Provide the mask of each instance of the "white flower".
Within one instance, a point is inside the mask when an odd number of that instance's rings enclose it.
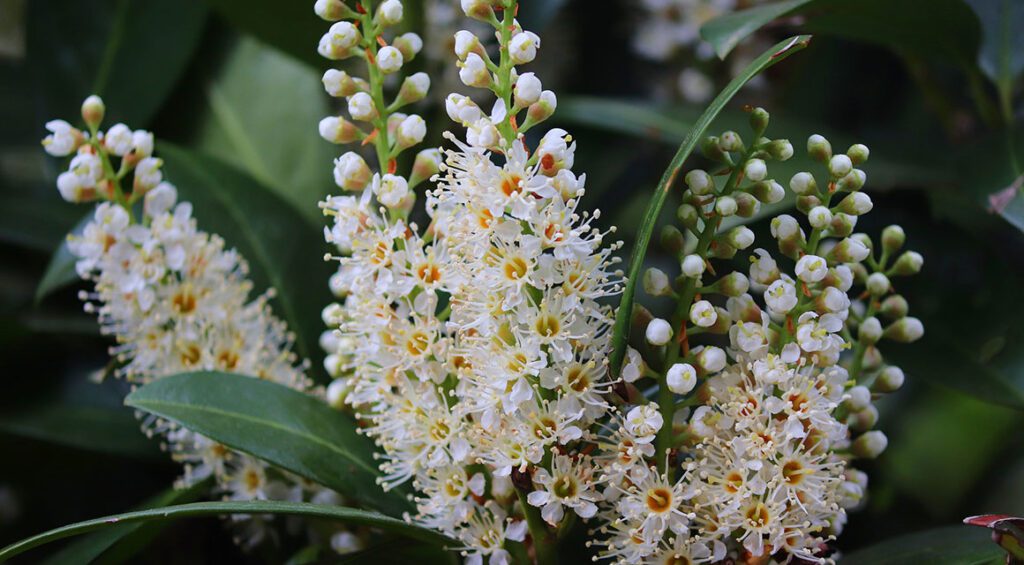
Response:
[[[836,351],[843,345],[843,340],[840,336],[836,335],[844,326],[842,319],[837,315],[829,313],[820,317],[814,312],[805,312],[799,317],[796,334],[797,342],[804,351],[812,352],[821,351]]]
[[[465,60],[470,53],[478,51],[481,47],[479,38],[471,32],[466,30],[461,30],[455,33],[454,51],[459,60]]]
[[[332,25],[330,29],[321,39],[318,49],[318,51],[323,57],[331,59],[339,59],[347,57],[361,39],[361,35],[358,28],[350,22],[346,21],[339,21]]]
[[[692,304],[689,313],[689,318],[692,323],[699,327],[705,328],[713,326],[717,320],[718,316],[714,306],[708,300],[700,300]]]
[[[655,318],[648,323],[645,333],[646,338],[649,343],[656,346],[661,346],[666,344],[672,339],[673,331],[669,323],[665,319]]]
[[[751,264],[749,273],[751,280],[760,285],[768,285],[776,281],[780,274],[777,264],[768,252],[760,248],[754,250],[751,260]]]
[[[542,508],[541,517],[549,524],[556,526],[561,522],[564,515],[563,506],[573,509],[580,518],[588,519],[594,516],[598,509],[595,503],[601,497],[593,489],[592,477],[593,469],[590,459],[586,457],[576,461],[566,455],[558,455],[553,458],[551,473],[543,468],[538,469],[533,477],[534,483],[540,488],[530,493],[527,499],[530,505]]]
[[[160,169],[163,163],[161,159],[150,157],[145,157],[137,165],[135,171],[135,184],[144,190],[150,189],[158,185],[161,181],[163,177],[162,173]]]
[[[370,180],[372,173],[363,158],[356,153],[352,152],[348,152],[335,160],[334,175],[335,182],[340,188],[351,191],[360,190],[364,188]]]
[[[373,179],[373,192],[377,195],[377,199],[384,205],[390,207],[398,207],[409,194],[407,181],[403,177],[391,174],[386,174],[382,176],[375,175]]]
[[[484,88],[489,86],[492,80],[491,76],[483,59],[477,53],[469,53],[464,61],[460,62],[460,69],[459,73],[460,79],[466,86]]]
[[[132,150],[132,130],[122,123],[118,123],[108,129],[103,138],[103,143],[111,153],[117,156],[122,157]]]
[[[684,363],[676,363],[670,367],[666,374],[666,384],[673,393],[686,395],[696,387],[697,380],[696,370],[692,365]]]
[[[815,255],[808,254],[800,258],[796,264],[795,271],[796,275],[803,281],[807,283],[814,283],[823,279],[828,274],[828,266],[826,260]]]
[[[403,61],[403,55],[398,49],[392,46],[381,47],[377,54],[377,67],[385,74],[389,74],[397,71],[402,67]]]
[[[644,363],[639,352],[633,348],[627,346],[626,358],[626,362],[621,370],[621,376],[625,382],[634,382],[643,376],[644,368]]]
[[[53,156],[62,157],[70,155],[75,149],[78,143],[81,133],[64,120],[50,120],[45,126],[47,130],[51,132],[42,142],[44,148],[46,152]]]
[[[817,206],[808,211],[808,218],[811,226],[817,229],[825,229],[831,224],[833,215],[830,210],[824,206]]]
[[[767,307],[773,312],[784,314],[788,312],[794,308],[798,301],[796,293],[796,289],[792,282],[782,279],[778,279],[771,284],[764,293],[764,297]]]
[[[641,442],[648,443],[652,441],[657,433],[661,428],[664,422],[663,418],[656,403],[649,403],[633,407],[627,414],[624,424],[626,430]]]
[[[509,52],[512,62],[517,65],[525,64],[531,62],[536,56],[536,52],[540,45],[540,38],[534,33],[527,31],[523,31],[513,36],[509,45]]]

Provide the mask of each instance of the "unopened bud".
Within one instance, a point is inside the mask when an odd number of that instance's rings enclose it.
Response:
[[[509,43],[508,48],[510,58],[515,65],[521,65],[529,63],[535,59],[537,50],[540,44],[540,38],[534,33],[527,31],[520,31],[514,35]]]
[[[464,30],[459,30],[455,35],[454,51],[459,60],[464,60],[471,52],[483,56],[484,52],[482,45],[478,37],[470,31]]]
[[[754,158],[748,160],[744,167],[744,175],[751,181],[756,182],[764,180],[767,175],[767,166],[763,160]]]
[[[847,154],[854,165],[859,165],[867,161],[870,153],[868,147],[862,144],[854,144],[848,149]]]
[[[896,261],[890,271],[891,274],[899,276],[906,276],[916,274],[920,271],[923,265],[923,259],[922,255],[914,251],[905,251]]]
[[[799,172],[793,176],[790,182],[790,187],[793,192],[798,195],[809,195],[817,192],[817,187],[815,179],[811,173],[805,172]]]
[[[390,26],[395,25],[401,22],[403,17],[403,7],[400,0],[385,0],[379,7],[375,18],[378,23],[383,26]]]
[[[868,278],[866,284],[867,290],[872,296],[879,297],[887,293],[891,289],[891,284],[888,278],[882,273],[873,273]]]
[[[830,173],[833,179],[839,179],[849,174],[852,170],[852,162],[847,155],[840,154],[834,156],[829,160],[828,167]]]
[[[754,242],[755,238],[754,232],[745,226],[737,226],[725,234],[724,239],[728,244],[738,249],[746,249]]]
[[[763,180],[752,185],[750,189],[750,193],[755,196],[758,200],[767,204],[771,204],[781,201],[785,196],[785,190],[780,184],[773,180]]]
[[[882,315],[891,320],[897,320],[906,316],[909,311],[909,305],[906,299],[900,295],[893,295],[886,298],[882,303],[879,311]]]
[[[891,254],[896,252],[905,244],[905,233],[902,227],[898,225],[890,225],[883,230],[881,238],[883,249],[886,253]]]
[[[866,173],[859,169],[854,169],[837,181],[836,186],[838,191],[855,192],[861,190],[866,182]]]
[[[687,173],[684,180],[689,189],[697,196],[709,194],[714,191],[715,185],[711,176],[705,171],[699,169],[695,169]]]
[[[861,410],[855,412],[851,414],[847,422],[849,427],[855,431],[865,431],[873,429],[878,422],[879,416],[877,408],[873,405],[869,404]]]
[[[421,150],[415,157],[411,174],[409,178],[409,185],[410,189],[416,186],[425,180],[429,179],[438,172],[442,161],[442,157],[439,150],[435,148]]]
[[[850,235],[855,228],[857,221],[857,216],[842,213],[838,213],[834,215],[830,224],[830,230],[831,234],[837,237],[845,237]]]
[[[354,78],[344,71],[333,69],[329,69],[324,74],[322,80],[324,86],[327,93],[334,97],[348,97],[360,91],[365,91],[368,87],[362,79]]]
[[[899,367],[893,366],[887,366],[879,373],[872,386],[873,391],[881,393],[890,393],[895,391],[902,387],[905,379],[904,373]]]
[[[825,229],[830,225],[833,219],[833,216],[830,210],[826,207],[820,205],[811,209],[808,213],[808,219],[811,226],[817,229]]]
[[[666,383],[668,387],[673,393],[684,395],[689,393],[695,388],[697,381],[697,375],[696,370],[692,365],[684,363],[676,363],[669,368],[666,375]]]
[[[790,141],[786,139],[777,139],[768,144],[765,149],[772,158],[779,161],[785,161],[791,158],[794,154],[794,150]]]
[[[646,293],[651,296],[665,296],[671,294],[671,289],[670,282],[667,275],[661,270],[656,268],[650,268],[645,271],[643,278],[643,287]]]
[[[902,343],[910,343],[919,339],[923,336],[924,332],[923,324],[919,319],[909,316],[900,319],[888,326],[883,333],[883,337],[890,340]]]
[[[372,176],[372,172],[367,165],[361,156],[353,152],[347,152],[335,161],[334,178],[337,185],[344,190],[356,191],[361,190],[367,185]]]
[[[418,72],[405,78],[399,90],[396,101],[399,106],[402,106],[420,101],[426,96],[430,86],[430,79],[426,72]]]
[[[682,204],[677,209],[676,217],[683,226],[692,231],[696,231],[698,226],[699,214],[697,208],[689,204]]]
[[[728,157],[725,151],[722,150],[720,140],[717,136],[709,136],[702,139],[701,144],[701,151],[704,156],[712,161],[721,162],[728,162]]]
[[[738,192],[732,197],[735,201],[737,206],[736,215],[744,218],[748,218],[752,217],[758,213],[760,209],[760,202],[757,198],[750,194],[742,192]]]
[[[702,372],[706,374],[716,373],[724,369],[727,362],[726,354],[722,349],[714,346],[705,346],[697,353],[696,358],[697,363]]]
[[[855,192],[850,194],[842,200],[836,208],[838,211],[853,215],[862,215],[868,212],[874,207],[871,199],[866,193],[860,192]]]
[[[350,8],[341,0],[317,0],[314,5],[314,10],[317,15],[323,19],[329,21],[337,21],[343,19],[353,19],[358,17],[358,14]]]
[[[461,8],[468,17],[482,21],[489,22],[495,19],[491,0],[461,0]]]
[[[738,209],[737,201],[733,197],[727,196],[722,196],[716,199],[714,207],[716,213],[724,217],[735,215]]]
[[[851,411],[856,412],[864,409],[871,405],[871,394],[868,388],[862,385],[858,385],[853,387],[847,391],[846,395],[845,404]]]
[[[760,136],[768,127],[770,119],[770,114],[764,108],[758,107],[751,111],[749,119],[750,126],[756,136]]]
[[[355,124],[341,117],[326,117],[321,120],[319,124],[319,132],[322,138],[330,142],[338,144],[347,144],[362,139],[366,136]]]
[[[539,101],[543,90],[541,82],[534,73],[524,73],[517,78],[514,88],[514,102],[516,107],[525,108]]]
[[[423,39],[417,34],[412,32],[408,32],[394,38],[391,45],[400,51],[403,58],[403,62],[407,63],[412,61],[423,48]]]
[[[807,144],[807,150],[812,159],[822,163],[828,162],[832,157],[832,149],[828,140],[821,135],[815,134],[809,137]]]
[[[686,256],[681,263],[681,271],[687,277],[696,279],[701,277],[704,272],[706,267],[705,260],[700,255],[694,254]]]
[[[874,317],[869,317],[862,321],[858,328],[858,336],[859,340],[869,345],[873,345],[879,341],[882,335],[882,327],[880,321]]]
[[[666,320],[659,318],[655,318],[648,323],[645,332],[645,336],[648,343],[657,346],[662,346],[666,344],[672,339],[673,333],[672,327]]]
[[[414,114],[404,118],[397,128],[396,135],[396,143],[397,147],[404,149],[420,143],[424,139],[426,132],[426,122],[419,116]]]
[[[797,210],[804,214],[809,214],[812,209],[822,205],[821,199],[815,195],[807,195],[805,196],[798,196],[796,200],[796,206]]]
[[[845,238],[835,245],[828,255],[831,263],[858,263],[866,259],[870,253],[869,248],[856,238]]]
[[[685,237],[674,225],[665,225],[660,232],[660,243],[663,249],[674,256],[681,254],[685,245]]]
[[[868,459],[873,459],[879,456],[886,449],[888,442],[887,438],[883,432],[875,430],[866,432],[860,436],[853,442],[851,450],[856,457]]]
[[[719,259],[730,259],[736,256],[737,250],[738,249],[724,240],[718,240],[713,242],[709,249],[709,257]]]
[[[319,55],[332,60],[341,60],[352,56],[356,47],[363,37],[358,28],[349,21],[339,21],[331,26],[328,32],[322,36],[318,48]]]
[[[326,399],[329,406],[336,409],[343,409],[345,406],[345,399],[348,392],[348,388],[346,385],[346,379],[334,379],[328,386],[326,390]]]
[[[729,297],[736,297],[745,294],[749,289],[749,279],[740,272],[734,271],[718,280],[713,286],[713,290]]]
[[[555,112],[557,105],[557,99],[554,93],[550,90],[546,90],[541,93],[539,101],[530,105],[527,111],[527,118],[523,129],[542,122],[549,118]]]
[[[378,116],[378,111],[370,95],[365,92],[358,92],[348,98],[347,106],[350,116],[355,120],[367,122],[371,121]]]
[[[721,149],[726,152],[739,152],[745,149],[743,142],[739,134],[733,131],[725,131],[719,139],[719,144]]]
[[[84,100],[81,109],[81,114],[84,121],[91,129],[98,128],[103,120],[105,113],[105,106],[101,98],[96,95],[91,95]]]

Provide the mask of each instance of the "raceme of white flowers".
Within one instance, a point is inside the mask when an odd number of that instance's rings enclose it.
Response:
[[[181,372],[215,370],[262,378],[302,391],[313,392],[291,347],[293,339],[284,322],[273,315],[268,304],[271,291],[250,300],[252,288],[245,260],[219,237],[198,229],[190,203],[178,201],[176,188],[163,179],[162,161],[153,155],[153,133],[117,124],[104,131],[98,130],[105,110],[102,101],[94,95],[84,102],[82,112],[89,131],[82,131],[59,119],[46,124],[51,133],[43,142],[46,151],[57,157],[73,156],[67,170],[59,175],[57,185],[64,199],[74,202],[101,201],[81,235],[69,236],[68,249],[77,257],[76,270],[83,279],[94,282],[94,292],[83,292],[87,311],[97,314],[103,334],[113,336],[117,343],[110,351],[116,363],[115,375],[138,385]],[[231,500],[270,499],[340,503],[336,494],[167,421],[148,416],[144,420],[145,432],[162,436],[165,448],[185,467],[180,486],[191,485],[212,476],[216,491]],[[245,545],[256,545],[270,532],[261,516],[234,518],[242,522],[237,538]],[[348,532],[339,532],[340,549],[354,550],[360,547]],[[141,201],[141,219],[132,213]]]

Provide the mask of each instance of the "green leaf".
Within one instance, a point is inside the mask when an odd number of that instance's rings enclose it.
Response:
[[[1024,26],[1024,4],[1017,0],[965,0],[977,16],[981,26],[982,34],[981,46],[978,58],[979,66],[984,74],[990,78],[997,87],[1001,96],[1008,104],[1015,80],[1024,72],[1024,33],[1020,33]]]
[[[323,240],[321,229],[313,226],[271,189],[230,165],[217,159],[164,142],[159,142],[159,154],[164,160],[165,177],[177,187],[181,198],[192,203],[200,229],[221,235],[229,247],[236,248],[251,265],[251,277],[257,289],[274,288],[278,294],[273,302],[275,314],[287,321],[290,330],[296,334],[296,349],[301,357],[312,360],[314,375],[319,374],[322,355],[317,341],[323,330],[320,312],[332,299],[326,285],[332,269],[322,258],[327,248]]]
[[[711,123],[743,85],[759,73],[807,46],[811,36],[794,36],[772,47],[747,66],[715,99],[695,123],[666,170],[651,200],[639,229],[636,241],[631,255],[627,281],[616,317],[612,341],[613,349],[610,360],[612,371],[617,374],[624,358],[636,286],[641,277],[641,272],[648,245],[665,201],[684,163],[698,143]]]
[[[710,21],[703,26],[700,31],[701,36],[712,45],[717,55],[722,59],[745,38],[773,20],[788,14],[815,0],[787,0],[767,4],[727,14]]]
[[[149,543],[166,524],[162,522],[145,523],[139,522],[122,524],[97,532],[66,547],[45,561],[43,565],[68,565],[93,562],[116,563],[129,559]],[[170,489],[146,501],[139,506],[140,510],[163,507],[175,504],[189,503],[197,500],[209,492],[211,481],[205,480],[183,489]]]
[[[67,230],[79,217],[81,210],[55,198],[29,198],[18,195],[2,194],[0,198],[0,241],[17,245],[36,251],[48,253],[60,244]]]
[[[275,191],[317,226],[323,223],[323,215],[317,204],[335,186],[332,179],[332,158],[341,152],[318,135],[318,122],[332,112],[318,72],[250,38],[243,38],[232,49],[219,74],[207,88],[209,112],[199,129],[194,147],[233,164]]]
[[[1003,562],[1005,553],[993,543],[988,532],[967,526],[951,526],[893,538],[867,548],[847,554],[840,561],[840,565],[901,565],[913,563],[927,563],[931,565],[996,565]]]
[[[51,530],[9,545],[0,551],[0,562],[45,544],[61,539],[119,525],[141,522],[174,520],[182,518],[215,516],[229,514],[270,514],[300,516],[338,521],[344,523],[374,528],[438,546],[448,546],[458,543],[437,532],[377,513],[345,507],[300,503],[272,501],[254,501],[250,502],[203,502],[177,505],[131,512],[83,521]]]
[[[35,300],[37,304],[54,291],[74,283],[80,280],[75,268],[77,259],[70,251],[65,237],[52,256],[36,289]],[[90,210],[75,226],[70,233],[80,236],[86,225],[94,218],[94,213]]]
[[[331,24],[318,17],[313,10],[313,2],[270,0],[207,0],[207,4],[213,7],[231,24],[242,31],[251,34],[262,41],[315,68],[323,68],[327,62],[319,56],[316,49],[321,36],[326,33]]]
[[[8,434],[80,449],[129,457],[159,459],[163,457],[155,443],[149,440],[140,432],[138,423],[129,410],[90,405],[75,404],[70,402],[43,402],[18,411],[0,416],[0,433]]]
[[[395,516],[410,509],[408,501],[398,492],[385,493],[376,482],[379,473],[373,457],[373,443],[356,432],[356,424],[349,416],[324,404],[321,400],[274,383],[232,374],[209,372],[181,374],[159,379],[131,393],[125,400],[125,404],[171,420],[235,449],[245,452],[333,489],[367,506]]]

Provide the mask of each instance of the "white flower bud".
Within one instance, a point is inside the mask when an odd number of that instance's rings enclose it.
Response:
[[[864,431],[872,429],[877,423],[879,418],[879,414],[877,408],[869,403],[866,407],[851,414],[847,423],[851,430],[858,431]]]
[[[851,411],[856,412],[860,411],[868,407],[871,403],[871,393],[867,387],[862,385],[858,385],[853,387],[847,391],[847,397],[845,401],[846,405]]]
[[[322,81],[326,91],[330,95],[336,97],[348,97],[360,90],[359,80],[352,77],[344,71],[333,69],[328,69],[323,76]]]
[[[352,53],[352,49],[355,48],[361,39],[361,34],[358,28],[350,22],[346,21],[341,21],[332,25],[328,32],[321,38],[318,49],[319,54],[327,59],[337,60],[349,57]]]
[[[454,51],[459,60],[465,60],[470,53],[480,53],[482,50],[482,46],[478,37],[470,31],[465,30],[461,30],[455,33],[455,40]]]
[[[767,167],[764,161],[760,159],[754,158],[748,160],[744,168],[744,175],[750,180],[756,182],[764,180],[767,175]]]
[[[424,139],[426,132],[426,123],[419,115],[410,115],[403,120],[398,126],[396,140],[398,147],[403,148],[407,148],[419,143]]]
[[[404,105],[413,103],[423,99],[426,95],[430,86],[430,82],[429,75],[424,72],[418,72],[405,78],[401,86],[398,94],[396,100],[400,105]]]
[[[175,187],[169,183],[162,182],[153,189],[147,192],[144,198],[144,212],[149,218],[154,218],[167,212],[173,207],[177,200],[177,192]]]
[[[774,180],[767,180],[759,182],[752,186],[752,193],[756,198],[762,202],[770,204],[780,202],[785,196],[785,189],[779,183]]]
[[[798,277],[805,282],[810,283],[814,283],[823,279],[828,272],[828,265],[824,258],[814,255],[809,254],[802,257],[798,260],[795,268],[795,272]]]
[[[854,215],[862,215],[868,212],[874,207],[871,198],[866,193],[860,192],[855,192],[850,194],[841,201],[837,207],[837,210],[844,213]]]
[[[725,131],[722,135],[719,141],[719,145],[722,150],[728,152],[738,152],[744,150],[744,145],[739,134],[734,131]]]
[[[899,276],[904,276],[916,274],[920,271],[923,265],[923,256],[914,251],[906,251],[897,259],[892,268],[892,274]]]
[[[553,114],[557,107],[557,99],[554,93],[549,90],[544,90],[541,94],[539,101],[533,104],[528,108],[527,115],[527,120],[524,127],[542,122],[547,119]]]
[[[347,388],[345,379],[334,379],[328,386],[325,394],[327,403],[333,408],[338,409],[343,409],[345,405],[345,398],[347,394]]]
[[[136,157],[144,157],[149,156],[152,154],[154,147],[154,137],[152,132],[141,130],[135,130],[132,134],[132,151]]]
[[[696,358],[698,365],[704,373],[717,373],[726,367],[727,359],[725,352],[721,348],[713,346],[705,346],[697,353]]]
[[[799,172],[792,177],[790,183],[790,187],[793,192],[798,195],[807,195],[814,194],[817,190],[816,182],[812,174],[807,172]]]
[[[859,340],[869,345],[872,345],[878,342],[882,335],[882,327],[880,321],[874,317],[869,317],[862,321],[858,328],[858,334]]]
[[[724,295],[731,297],[737,297],[746,293],[749,289],[750,285],[749,280],[746,276],[739,272],[734,271],[718,280],[715,285],[717,291]]]
[[[853,165],[851,159],[846,155],[840,154],[832,157],[829,161],[828,167],[829,171],[833,178],[838,179],[844,177],[852,171]]]
[[[491,21],[494,17],[493,9],[490,0],[461,0],[461,8],[468,17],[484,21]]]
[[[108,129],[104,136],[103,141],[104,146],[113,154],[121,158],[132,150],[132,132],[124,123],[118,123]]]
[[[690,278],[700,278],[704,272],[706,267],[705,261],[700,255],[694,254],[690,254],[684,258],[681,264],[681,269],[684,275]]]
[[[535,59],[537,50],[540,45],[540,38],[534,33],[527,31],[523,31],[513,36],[509,44],[509,52],[512,62],[517,65],[529,63]]]
[[[793,157],[794,151],[792,144],[786,139],[779,139],[773,141],[768,145],[767,150],[773,159],[781,161],[785,161]]]
[[[725,236],[725,240],[728,244],[737,249],[745,249],[752,245],[755,240],[755,236],[754,232],[745,226],[737,226],[729,231]]]
[[[403,4],[398,0],[387,0],[382,3],[378,9],[376,19],[381,25],[388,26],[396,25],[402,21],[403,17]]]
[[[146,157],[141,160],[136,167],[135,171],[134,184],[135,188],[145,191],[154,188],[161,182],[163,177],[160,169],[163,163],[162,159],[151,157]]]
[[[808,154],[815,160],[823,163],[829,161],[832,156],[832,149],[830,144],[827,139],[820,135],[815,134],[808,137],[807,148]]]
[[[918,319],[913,317],[904,317],[888,326],[883,333],[883,337],[895,341],[903,343],[910,343],[920,339],[924,333],[923,323]]]
[[[906,236],[902,227],[898,225],[890,225],[883,230],[881,238],[883,249],[886,253],[894,253],[900,249],[904,244]]]
[[[811,226],[817,229],[825,229],[832,223],[833,216],[830,210],[824,206],[817,206],[808,211],[808,219]]]
[[[870,153],[868,147],[862,144],[854,144],[848,149],[847,154],[854,165],[859,165],[867,161]]]
[[[878,392],[883,393],[888,393],[893,392],[901,388],[904,382],[905,378],[904,372],[898,367],[894,366],[886,366],[879,374],[873,384],[873,389]]]
[[[845,238],[833,247],[828,256],[836,261],[844,263],[858,263],[866,259],[870,253],[870,249],[860,240],[855,238]]]
[[[317,15],[323,19],[329,21],[336,21],[342,19],[353,18],[359,16],[350,8],[344,4],[343,0],[317,0],[314,5],[314,10]]]
[[[348,109],[349,113],[354,120],[367,122],[371,121],[377,117],[378,113],[371,96],[365,92],[358,92],[348,98]]]
[[[355,124],[343,118],[330,116],[322,119],[319,124],[319,132],[321,137],[327,141],[339,144],[347,144],[362,138],[362,133]]]
[[[667,275],[661,270],[656,268],[650,268],[644,273],[643,282],[643,287],[646,293],[651,296],[664,296],[671,293],[671,289],[670,282]]]
[[[717,320],[717,313],[713,305],[708,300],[701,300],[692,304],[689,313],[689,320],[696,326],[705,328],[713,326]]]
[[[403,57],[403,63],[411,62],[415,57],[423,48],[423,39],[417,34],[412,32],[408,32],[394,38],[392,42],[392,46],[398,49],[401,53]]]
[[[409,194],[408,185],[405,178],[392,174],[386,174],[382,176],[374,176],[372,189],[378,200],[381,204],[390,208],[398,207]]]
[[[335,161],[334,176],[335,183],[341,188],[345,190],[356,191],[361,190],[367,185],[371,178],[372,173],[368,166],[361,156],[353,152],[347,152]]]
[[[866,184],[866,173],[859,169],[853,169],[850,173],[841,178],[836,184],[837,189],[841,191],[854,192],[860,190]]]
[[[105,105],[100,97],[96,95],[91,95],[84,100],[81,109],[81,115],[86,124],[92,128],[98,127],[104,118],[105,112]]]
[[[385,74],[389,74],[397,71],[401,69],[403,62],[403,55],[398,49],[392,46],[381,47],[377,54],[377,67]]]
[[[868,459],[873,459],[879,456],[886,449],[888,442],[887,438],[883,432],[875,430],[864,433],[853,442],[851,450],[856,457]]]
[[[46,136],[42,142],[43,147],[48,154],[57,157],[64,157],[69,155],[75,150],[82,139],[81,132],[74,128],[67,122],[63,120],[52,120],[46,123],[45,128],[52,133]]]
[[[672,339],[673,331],[669,323],[665,319],[655,318],[648,323],[645,333],[646,340],[651,344],[657,346],[661,346],[666,344]]]
[[[491,84],[492,78],[482,58],[475,53],[470,53],[464,61],[459,63],[460,69],[459,73],[460,79],[464,84],[471,87],[486,88]]]
[[[873,296],[878,297],[887,293],[891,289],[891,284],[888,278],[882,273],[873,273],[868,278],[866,283],[867,291]]]
[[[729,196],[721,196],[715,200],[715,212],[722,216],[726,217],[734,215],[738,209],[738,205],[736,200]]]
[[[474,123],[483,117],[483,114],[479,107],[469,97],[455,93],[451,93],[446,99],[446,110],[449,117],[454,121],[464,126]]]
[[[709,194],[714,191],[715,187],[712,177],[705,170],[695,169],[687,173],[684,180],[688,187],[697,196]]]
[[[541,81],[536,76],[534,72],[521,74],[516,81],[514,89],[514,93],[515,99],[514,103],[516,107],[524,108],[536,103],[540,98],[542,87]]]
[[[684,363],[676,363],[671,366],[667,372],[666,377],[666,382],[668,387],[673,393],[684,395],[690,393],[695,387],[697,383],[697,374],[695,369],[692,365]]]

